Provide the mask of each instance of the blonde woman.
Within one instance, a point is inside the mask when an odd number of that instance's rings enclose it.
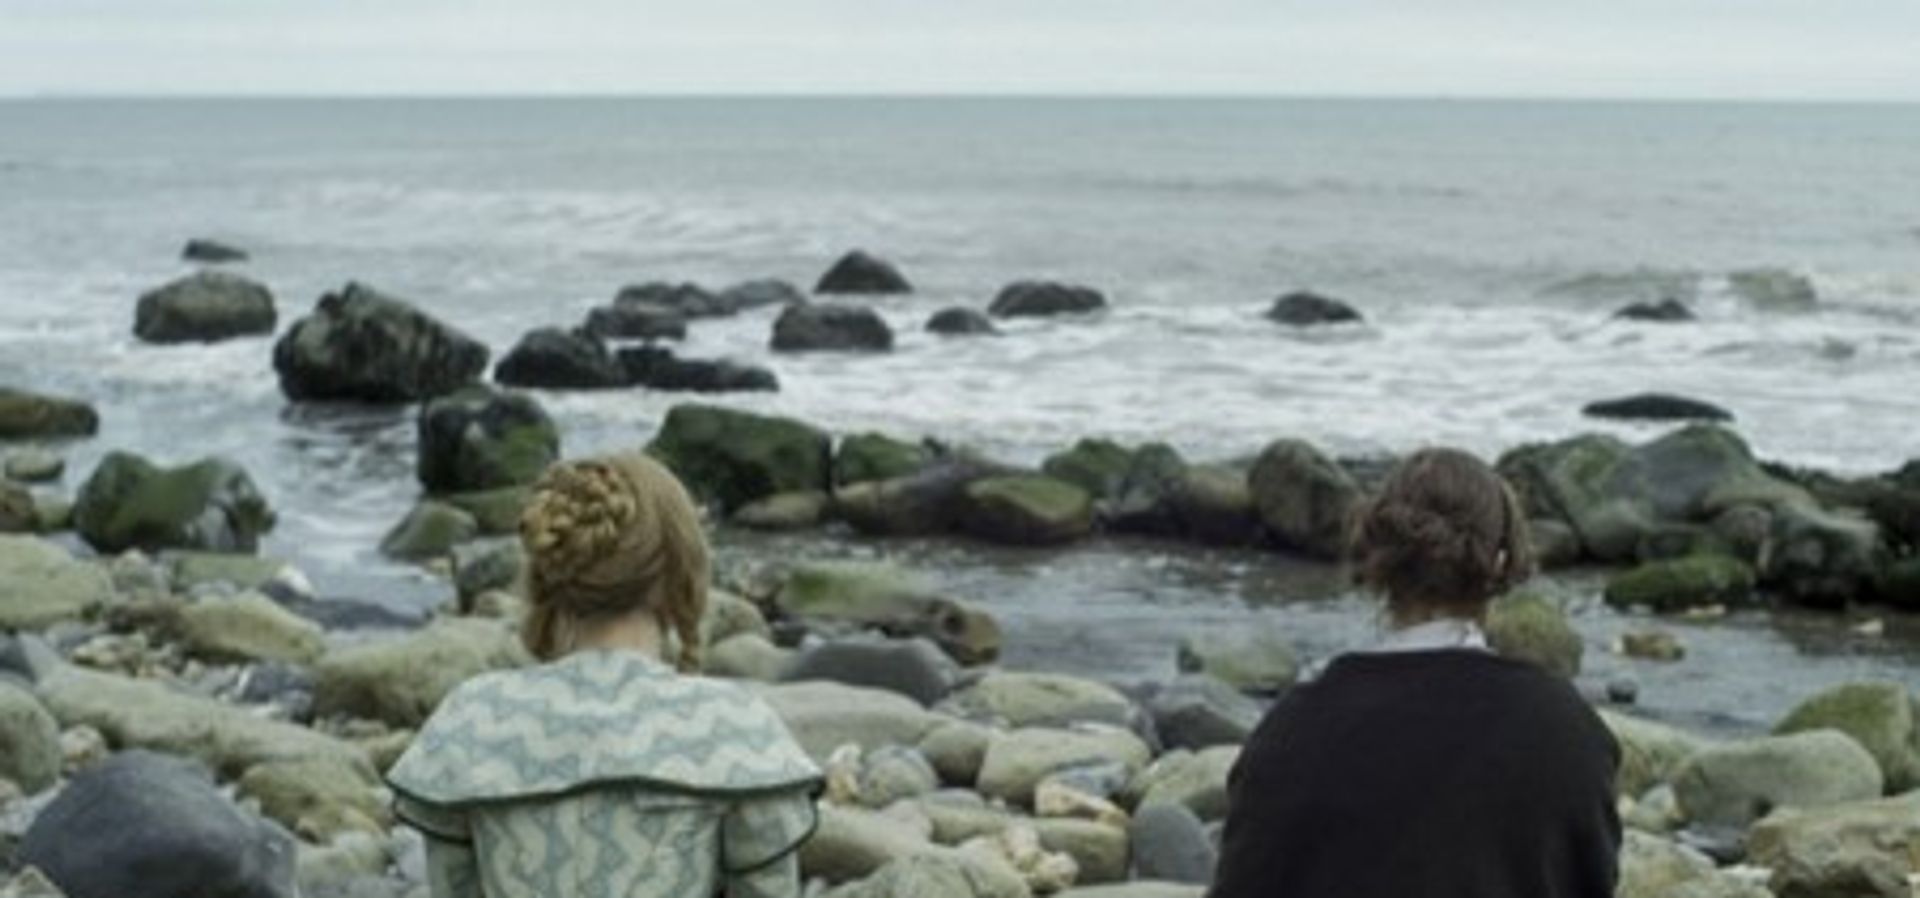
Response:
[[[812,799],[820,774],[765,703],[735,686],[690,675],[698,668],[699,626],[707,602],[708,554],[694,506],[674,476],[645,456],[627,455],[560,464],[535,487],[520,526],[528,558],[530,607],[522,635],[539,666],[478,676],[449,694],[389,775],[400,817],[427,835],[430,883],[434,898],[550,898],[557,895],[654,898],[798,896],[800,888],[795,852],[817,823]],[[680,647],[669,667],[669,632]]]

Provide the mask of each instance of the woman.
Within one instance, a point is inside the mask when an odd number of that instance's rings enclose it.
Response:
[[[817,823],[812,797],[820,775],[767,705],[734,685],[695,677],[709,561],[694,506],[674,477],[646,457],[630,455],[558,465],[535,488],[521,523],[531,601],[522,636],[540,666],[479,676],[449,694],[389,775],[400,817],[427,835],[431,886],[435,898],[550,898],[555,895],[654,898],[797,896],[800,891],[795,851]],[[678,639],[677,672],[665,664],[669,630]]]
[[[1338,656],[1314,682],[1296,688],[1275,706],[1250,738],[1230,779],[1230,806],[1212,898],[1613,898],[1620,832],[1612,787],[1619,749],[1595,713],[1567,683],[1530,665],[1490,653],[1481,629],[1490,601],[1528,576],[1532,559],[1523,516],[1510,490],[1488,466],[1462,452],[1440,450],[1418,453],[1397,469],[1356,523],[1353,551],[1359,579],[1385,596],[1388,635],[1374,650]]]

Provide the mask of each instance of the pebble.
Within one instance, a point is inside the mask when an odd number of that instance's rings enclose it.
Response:
[[[1607,682],[1606,691],[1608,701],[1615,704],[1626,705],[1636,704],[1639,694],[1639,686],[1637,682],[1631,679],[1621,678]]]

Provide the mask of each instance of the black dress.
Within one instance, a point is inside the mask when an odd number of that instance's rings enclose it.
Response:
[[[1601,720],[1569,684],[1530,665],[1478,650],[1441,650],[1342,655],[1315,682],[1294,689],[1269,712],[1245,747],[1230,779],[1230,804],[1213,898],[1614,898],[1620,835],[1613,785],[1620,750]]]

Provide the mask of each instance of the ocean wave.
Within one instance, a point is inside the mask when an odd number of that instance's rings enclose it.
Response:
[[[1215,195],[1260,198],[1352,197],[1421,198],[1455,200],[1473,197],[1476,192],[1463,186],[1400,181],[1369,181],[1335,177],[1292,179],[1257,176],[1158,175],[1143,174],[1094,174],[1069,179],[1094,188],[1189,195]]]

